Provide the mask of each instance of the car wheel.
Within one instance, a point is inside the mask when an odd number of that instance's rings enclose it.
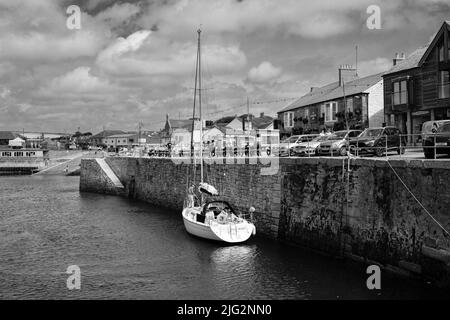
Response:
[[[428,149],[424,149],[424,155],[426,159],[434,159],[435,157],[434,151],[435,152],[434,148],[426,148]]]
[[[347,154],[347,150],[345,146],[344,146],[339,149],[339,153],[341,156],[345,156]]]
[[[379,157],[383,156],[383,152],[382,148],[378,147],[379,148],[376,148],[375,154],[378,158]]]

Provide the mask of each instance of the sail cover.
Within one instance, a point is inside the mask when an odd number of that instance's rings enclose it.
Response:
[[[215,187],[206,183],[200,183],[199,187],[199,191],[207,194],[211,196],[217,196],[219,194]]]

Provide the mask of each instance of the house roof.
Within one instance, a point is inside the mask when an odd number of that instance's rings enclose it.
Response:
[[[271,125],[273,122],[274,120],[275,119],[269,116],[261,116],[263,117],[253,118],[252,121],[252,126],[257,129],[264,129]]]
[[[223,117],[215,121],[214,124],[221,126],[225,126],[232,122],[237,116],[235,115],[233,116],[229,116]],[[239,117],[238,120],[240,120]]]
[[[172,129],[179,128],[183,128],[188,129],[192,127],[192,120],[179,120],[169,119],[170,126]]]
[[[406,70],[415,68],[419,66],[419,63],[421,59],[428,47],[428,45],[417,49],[406,58],[398,63],[385,73],[384,75],[386,75]]]
[[[118,135],[113,135],[106,137],[109,138],[124,138],[134,136],[136,136],[136,134],[116,134]]]
[[[448,32],[450,29],[450,21],[444,21],[444,22],[440,28],[436,33],[433,38],[433,39],[429,45],[428,45],[426,50],[422,56],[419,62],[420,67],[421,66],[427,58],[431,52],[432,50],[436,45],[438,41],[441,37],[444,32]]]
[[[440,28],[435,34],[432,41],[426,45],[417,49],[413,52],[404,60],[400,62],[385,73],[385,75],[391,74],[402,71],[415,68],[421,66],[427,58],[437,43],[443,32],[450,29],[450,21],[444,21],[443,25]]]
[[[293,102],[277,113],[293,110],[298,108],[307,106],[332,100],[340,98],[344,96],[343,86],[339,86],[339,82],[335,82],[316,89]],[[345,83],[345,95],[350,96],[362,93],[377,83],[382,80],[383,73],[376,74],[361,78]]]
[[[265,115],[258,117],[256,117],[252,114],[250,114],[250,118],[252,123],[252,127],[256,129],[264,129],[266,128],[273,123],[274,118],[269,116]],[[240,116],[239,115],[238,119],[242,120],[247,117],[247,114],[244,114]]]
[[[94,138],[100,138],[112,136],[112,135],[125,134],[125,132],[121,130],[106,130],[102,131],[91,137]]]
[[[0,139],[3,140],[12,140],[16,138],[16,134],[15,136],[11,131],[0,131]]]

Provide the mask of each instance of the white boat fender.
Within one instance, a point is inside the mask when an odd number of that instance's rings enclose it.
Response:
[[[255,235],[256,235],[256,226],[253,225],[253,229],[252,234]]]

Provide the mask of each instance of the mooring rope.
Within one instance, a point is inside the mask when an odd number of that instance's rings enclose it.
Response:
[[[450,234],[433,216],[424,206],[417,198],[404,182],[392,166],[389,161],[389,160],[386,159],[386,161],[391,169],[406,189],[412,196],[416,201],[422,208],[430,217],[449,237],[450,235]]]

